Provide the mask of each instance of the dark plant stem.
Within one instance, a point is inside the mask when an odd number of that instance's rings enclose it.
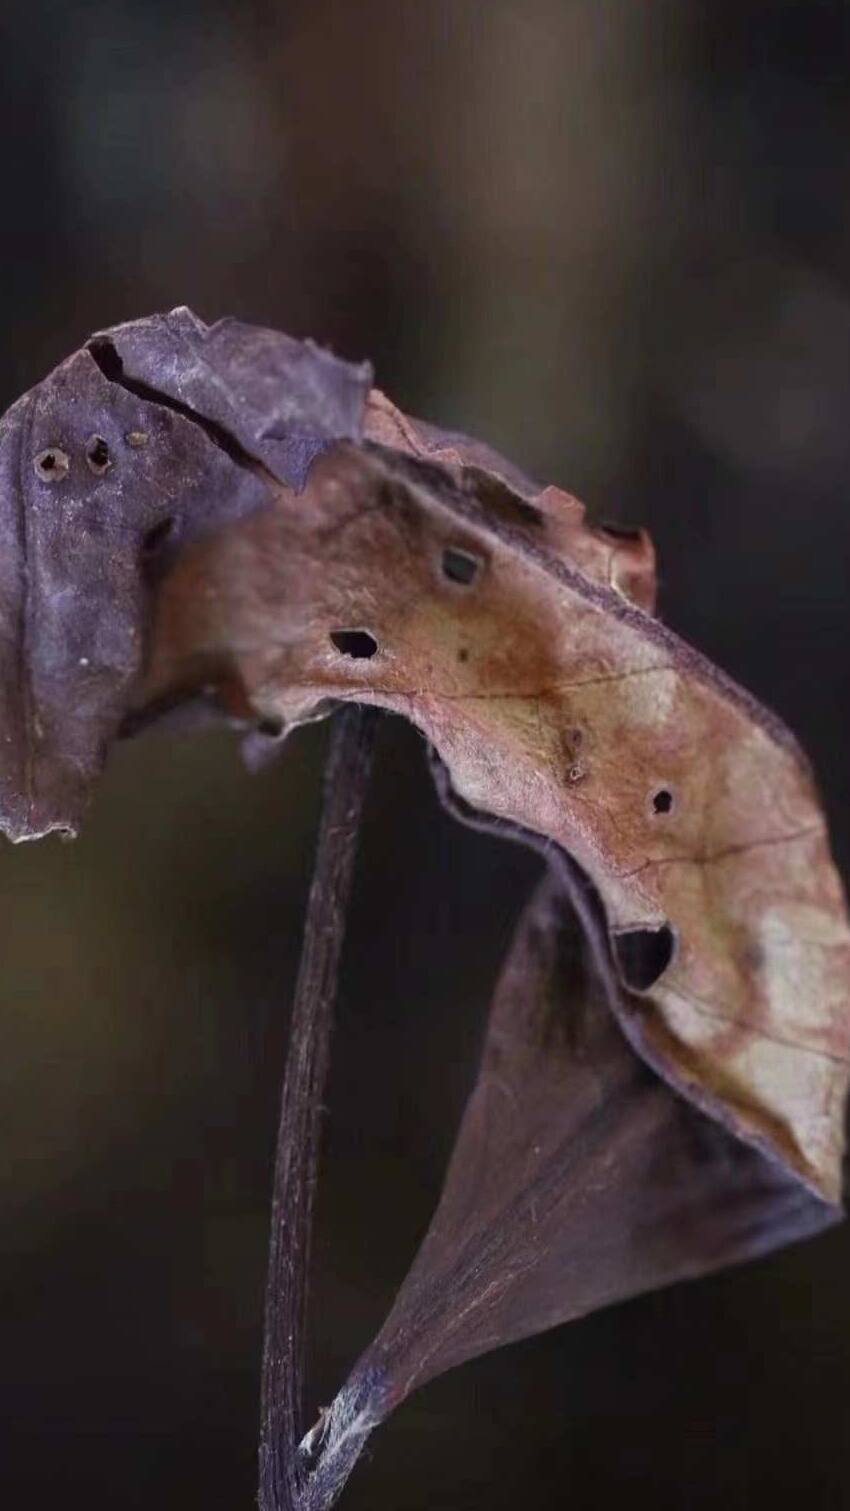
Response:
[[[333,719],[324,784],[323,805],[293,1008],[276,1149],[265,1316],[259,1460],[259,1504],[262,1511],[302,1511],[309,1500],[310,1456],[298,1447],[302,1429],[302,1377],[313,1199],[318,1161],[323,1090],[326,1078],[339,963],[352,881],[358,832],[368,782],[377,711],[349,705]]]

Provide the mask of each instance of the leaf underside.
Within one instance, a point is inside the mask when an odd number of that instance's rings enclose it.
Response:
[[[317,1511],[335,1499],[372,1429],[421,1384],[467,1359],[649,1289],[711,1272],[821,1231],[840,1216],[788,1173],[694,1107],[642,1062],[612,1016],[585,935],[556,868],[541,880],[516,929],[492,1004],[480,1069],[466,1108],[435,1216],[385,1323],[303,1445],[303,1494],[297,1505]]]

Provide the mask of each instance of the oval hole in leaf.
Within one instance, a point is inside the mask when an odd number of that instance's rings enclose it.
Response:
[[[463,586],[471,585],[478,573],[481,564],[478,558],[468,551],[454,547],[446,547],[442,554],[442,566],[443,574],[448,580]]]
[[[662,788],[656,791],[653,795],[652,802],[653,809],[656,814],[662,815],[669,814],[672,810],[674,801],[672,792],[668,789]]]
[[[640,992],[649,990],[659,979],[670,963],[674,952],[675,936],[669,925],[665,924],[657,929],[635,929],[614,933],[613,938],[613,947],[621,979],[629,989]]]
[[[340,630],[331,632],[330,639],[335,648],[342,654],[355,659],[368,659],[375,655],[378,649],[378,643],[372,634],[364,630]]]
[[[98,435],[93,435],[87,445],[86,450],[86,459],[89,469],[96,475],[103,475],[111,467],[111,459],[108,445],[104,438]]]

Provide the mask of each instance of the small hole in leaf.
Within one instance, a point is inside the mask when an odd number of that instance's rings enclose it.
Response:
[[[373,635],[364,630],[341,630],[330,633],[330,639],[335,648],[344,655],[356,659],[368,659],[375,655],[378,649],[378,644]]]
[[[164,546],[174,533],[176,526],[176,522],[173,516],[167,516],[147,531],[142,540],[142,552],[147,556],[155,555]]]
[[[86,460],[90,470],[97,475],[102,475],[111,467],[111,458],[108,445],[102,436],[91,436],[86,448]]]
[[[478,558],[472,554],[459,548],[446,547],[442,555],[442,568],[444,576],[449,580],[464,586],[470,585],[477,575],[481,564]]]
[[[70,468],[70,458],[66,452],[56,447],[52,447],[44,450],[37,455],[34,460],[34,469],[37,475],[42,481],[50,483],[61,481],[67,476]]]
[[[673,954],[675,937],[669,925],[665,924],[657,929],[634,929],[616,933],[613,937],[613,946],[620,974],[625,985],[635,992],[647,991],[656,983],[670,963]]]
[[[669,814],[672,810],[674,801],[672,792],[668,789],[662,788],[653,793],[652,804],[653,810],[656,814],[663,815]]]

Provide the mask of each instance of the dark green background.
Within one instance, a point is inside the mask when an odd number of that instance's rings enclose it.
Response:
[[[0,399],[8,402],[99,326],[187,301],[207,320],[230,312],[374,358],[381,383],[410,410],[486,437],[529,469],[586,497],[598,518],[648,523],[660,549],[664,617],[784,715],[813,754],[842,862],[850,860],[847,782],[850,322],[850,8],[844,4],[713,0],[290,0],[290,4],[148,0],[6,0],[0,17],[2,178]],[[310,728],[293,740],[278,768],[249,779],[228,736],[154,737],[117,751],[82,840],[0,852],[0,1178],[0,1498],[8,1506],[204,1511],[251,1506],[268,1185],[277,1093],[318,798],[323,731]],[[646,1498],[656,1509],[850,1506],[850,1246],[843,1230],[751,1268],[634,1302],[475,1363],[421,1391],[377,1437],[346,1496],[350,1511],[597,1509]],[[497,962],[537,865],[514,848],[456,828],[436,809],[416,736],[394,722],[385,729],[364,839],[335,1054],[316,1250],[314,1402],[325,1400],[382,1316],[428,1219],[475,1059]]]

